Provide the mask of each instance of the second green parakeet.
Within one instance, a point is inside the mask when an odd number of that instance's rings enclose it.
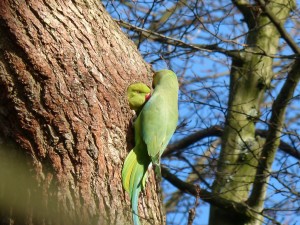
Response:
[[[140,83],[135,83],[130,85],[127,89],[127,96],[130,108],[136,112],[136,115],[138,115],[146,101],[149,100],[149,99],[151,95],[151,91],[149,87],[143,83],[138,82]]]

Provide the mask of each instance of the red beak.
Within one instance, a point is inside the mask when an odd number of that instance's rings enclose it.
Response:
[[[146,102],[150,99],[151,95],[151,93],[147,93],[149,94],[145,95],[145,100]]]

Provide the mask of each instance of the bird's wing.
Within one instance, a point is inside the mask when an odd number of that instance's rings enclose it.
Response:
[[[141,113],[141,125],[142,123],[141,132],[143,141],[146,143],[148,153],[152,160],[160,156],[160,151],[164,151],[163,147],[166,143],[166,134],[168,122],[167,116],[167,112],[165,108],[167,104],[166,103],[164,97],[160,95],[156,92],[150,99],[144,107]]]

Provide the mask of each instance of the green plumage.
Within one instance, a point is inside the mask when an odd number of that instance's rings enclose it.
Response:
[[[151,94],[150,93],[151,91],[149,87],[143,83],[133,83],[135,84],[131,84],[127,89],[127,96],[130,108],[136,111],[137,116],[138,115],[146,101],[149,99]]]
[[[169,70],[162,70],[155,73],[153,80],[154,91],[149,101],[147,101],[138,116],[134,124],[135,134],[135,147],[130,152],[125,160],[122,172],[122,181],[125,190],[129,193],[132,205],[134,225],[140,225],[138,214],[138,197],[140,192],[145,186],[145,182],[147,175],[147,171],[148,167],[151,162],[156,165],[159,165],[161,156],[172,136],[176,128],[178,119],[178,83],[176,74]]]

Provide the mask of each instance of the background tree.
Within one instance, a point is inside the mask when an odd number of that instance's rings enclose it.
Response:
[[[299,155],[299,88],[297,89],[300,73],[298,37],[299,37],[299,13],[298,2],[289,0],[255,1],[238,0],[234,1],[182,1],[105,1],[106,8],[140,49],[145,59],[156,68],[162,68],[167,65],[179,75],[181,83],[180,108],[180,122],[175,140],[164,154],[164,162],[167,169],[163,170],[165,179],[172,184],[175,188],[164,182],[168,224],[197,224],[206,224],[205,211],[200,212],[205,203],[199,203],[199,197],[210,204],[209,224],[294,224],[299,218]],[[196,213],[197,219],[193,220]]]
[[[299,11],[297,2],[289,0],[261,1],[102,1],[106,8],[137,46],[145,60],[153,65],[155,69],[169,67],[178,74],[181,86],[180,99],[180,121],[174,141],[164,153],[163,183],[167,214],[167,224],[295,224],[299,216],[299,103],[299,90],[297,86],[300,71],[298,39],[299,33]],[[130,203],[121,186],[120,177],[122,163],[128,151],[132,147],[131,116],[124,94],[127,86],[137,80],[150,84],[152,73],[135,48],[106,13],[99,1],[16,1],[5,0],[0,2],[0,63],[1,108],[0,112],[1,158],[0,187],[1,220],[3,224],[129,224],[131,220]],[[146,191],[140,202],[140,213],[144,223],[161,224],[163,212],[153,172],[146,186]],[[210,219],[206,223],[205,208],[210,205]]]

